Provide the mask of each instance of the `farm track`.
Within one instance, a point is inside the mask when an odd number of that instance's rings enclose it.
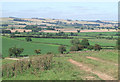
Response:
[[[87,56],[86,57],[86,58],[98,61],[105,63],[112,64],[116,66],[118,66],[118,64],[106,61],[98,58]]]
[[[79,68],[87,72],[90,72],[96,75],[103,80],[116,80],[116,79],[104,73],[97,71],[93,71],[92,68],[90,68],[79,62],[75,61],[71,59],[68,60],[68,61],[73,64],[79,67],[81,67]]]

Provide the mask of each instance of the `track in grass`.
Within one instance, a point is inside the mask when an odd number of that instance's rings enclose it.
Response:
[[[104,73],[102,73],[98,71],[94,71],[90,68],[86,66],[81,63],[78,62],[71,59],[68,60],[68,61],[73,64],[80,67],[81,69],[85,71],[90,72],[97,75],[97,76],[103,80],[116,80],[116,79]]]

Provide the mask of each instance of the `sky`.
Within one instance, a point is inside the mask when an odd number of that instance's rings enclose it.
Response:
[[[117,21],[118,19],[118,2],[2,2],[1,7],[2,5],[2,17],[10,17],[8,16],[23,18],[31,18],[35,17],[42,18],[47,18],[64,19],[81,20],[112,20]]]

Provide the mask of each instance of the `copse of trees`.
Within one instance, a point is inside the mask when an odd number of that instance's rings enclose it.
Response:
[[[58,51],[62,54],[64,54],[62,53],[66,51],[66,47],[62,45],[60,47],[59,45]]]
[[[16,57],[20,56],[20,54],[25,50],[23,48],[11,47],[13,48],[9,48],[9,56],[12,57],[12,56]]]
[[[78,44],[76,45],[80,44],[80,43],[79,39],[75,38],[76,39],[71,40],[71,44],[74,45],[75,45]]]
[[[81,43],[79,39],[75,38],[76,39],[71,40],[71,44],[74,46],[71,46],[70,51],[77,51],[85,49],[84,48],[84,47]]]
[[[89,50],[93,50],[94,48],[95,51],[98,50],[100,51],[102,49],[100,45],[96,44],[95,45],[95,46],[90,45],[89,41],[87,40],[89,39],[83,39],[80,43],[79,39],[75,39],[71,40],[72,47],[71,45],[70,51],[79,51],[85,49],[85,48]]]
[[[80,44],[84,46],[84,48],[86,48],[90,45],[88,39],[83,39]]]

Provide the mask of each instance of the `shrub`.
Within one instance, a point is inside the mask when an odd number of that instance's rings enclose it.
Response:
[[[47,54],[52,54],[52,52],[47,52]]]
[[[71,44],[76,45],[76,44],[80,44],[80,43],[79,39],[73,39],[72,41],[71,39]]]
[[[40,53],[41,50],[40,49],[36,49],[35,52],[36,54],[40,54],[41,52]]]
[[[84,46],[84,48],[86,48],[90,45],[88,39],[83,39],[80,44]]]
[[[78,51],[79,50],[78,45],[73,45],[70,49],[70,51]]]
[[[79,44],[78,46],[78,50],[83,50],[84,48],[84,46]]]
[[[29,37],[27,37],[25,38],[27,42],[30,41],[31,41],[33,40]]]
[[[100,45],[96,44],[95,45],[94,47],[95,51],[98,50],[100,51],[102,49]]]
[[[19,48],[13,47],[11,48],[9,48],[9,55],[10,57],[13,56],[17,57],[21,55],[20,54],[25,50],[23,48]]]
[[[94,46],[90,45],[86,48],[90,50],[94,49]]]
[[[65,50],[66,52],[66,47],[62,45],[60,46],[59,46],[58,50],[62,55]]]
[[[47,70],[51,69],[52,64],[52,60],[53,56],[51,55],[46,55],[42,56],[34,56],[33,58],[27,59],[22,60],[14,62],[15,63],[8,64],[4,64],[2,67],[2,76],[5,77],[9,78],[10,77],[14,77],[15,75],[15,77],[19,74],[21,74],[25,72],[27,71],[25,70],[30,70],[31,72],[31,74],[36,74],[40,71],[43,70]]]

